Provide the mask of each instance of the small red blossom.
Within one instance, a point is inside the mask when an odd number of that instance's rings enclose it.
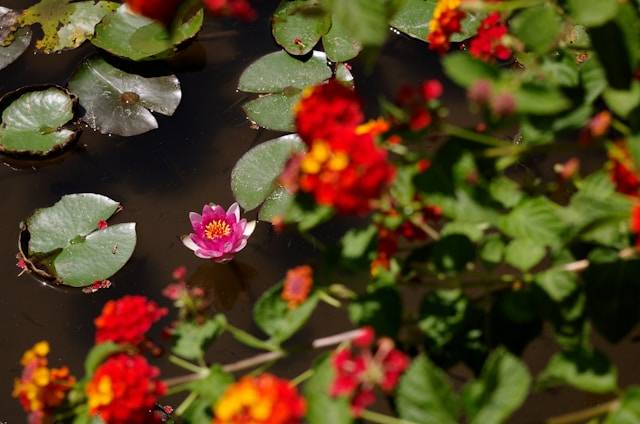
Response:
[[[182,0],[126,0],[126,3],[132,11],[152,19],[160,21],[166,25],[170,24],[175,16],[178,6],[181,4]]]
[[[437,99],[441,96],[443,92],[443,87],[439,80],[432,79],[423,82],[421,88],[422,92],[422,96],[428,101]]]
[[[306,301],[310,293],[313,286],[313,271],[311,267],[307,265],[302,265],[289,270],[286,276],[281,297],[286,302],[290,310],[298,307]]]
[[[633,207],[631,212],[630,229],[631,233],[636,236],[636,250],[640,253],[640,203],[636,203]]]
[[[386,338],[379,339],[375,351],[371,347],[375,336],[372,329],[367,329],[365,334],[366,340],[360,340],[351,347],[339,349],[332,355],[332,363],[335,373],[335,378],[331,385],[330,394],[335,397],[345,396],[351,399],[351,408],[353,416],[359,416],[362,410],[375,402],[375,386],[380,387],[384,392],[389,393],[395,389],[400,376],[409,365],[409,358],[403,353],[395,348],[394,342],[390,339]]]
[[[609,158],[611,163],[610,168],[610,176],[618,192],[632,196],[638,196],[640,188],[640,182],[635,165],[626,145],[624,142],[617,142],[609,150]]]
[[[502,92],[494,96],[491,100],[491,108],[495,115],[499,117],[506,117],[516,112],[517,106],[516,100],[514,96],[510,93],[506,92]]]
[[[203,2],[210,12],[219,16],[228,16],[246,21],[252,21],[256,19],[257,15],[255,11],[248,0],[203,0]]]
[[[428,110],[423,109],[419,109],[414,112],[411,116],[409,122],[409,128],[413,131],[419,131],[424,129],[430,125],[432,121],[431,115]]]
[[[101,418],[106,424],[144,424],[152,422],[159,422],[159,417],[149,412],[155,405],[158,398],[166,394],[166,385],[157,379],[159,375],[159,370],[149,364],[145,358],[139,355],[118,354],[112,356],[97,368],[92,378],[87,385],[86,390],[90,415]]]
[[[362,348],[366,348],[370,347],[375,340],[375,333],[374,329],[370,326],[366,326],[360,329],[360,334],[354,339],[352,343],[356,346]]]
[[[411,131],[421,131],[431,125],[434,119],[434,109],[439,105],[431,103],[442,95],[443,88],[441,83],[437,79],[425,80],[420,86],[415,86],[405,85],[400,88],[396,97],[398,106],[402,107],[408,117],[407,122],[394,122],[397,124],[406,124]]]
[[[172,278],[175,280],[183,280],[186,278],[187,274],[187,269],[184,265],[178,267],[173,270],[172,274]]]
[[[471,41],[469,51],[471,55],[485,61],[496,59],[503,61],[507,60],[511,57],[512,53],[511,49],[504,44],[504,38],[508,31],[506,26],[503,22],[499,12],[492,12],[482,21],[478,29],[477,34]]]
[[[416,164],[416,168],[419,173],[423,173],[427,171],[431,166],[431,161],[427,159],[420,159]]]
[[[101,315],[95,319],[96,333],[96,342],[100,343],[108,341],[112,341],[118,343],[126,343],[137,345],[143,341],[147,332],[154,323],[167,314],[167,308],[161,308],[153,301],[148,300],[145,296],[125,296],[120,299],[107,302],[103,308]]]
[[[439,0],[434,10],[429,26],[430,31],[427,39],[430,48],[441,54],[446,53],[450,47],[450,37],[461,30],[461,22],[466,16],[465,12],[460,10],[461,0]]]

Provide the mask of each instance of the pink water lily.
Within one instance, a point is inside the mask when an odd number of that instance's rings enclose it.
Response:
[[[189,215],[194,232],[182,238],[183,244],[194,252],[196,256],[205,259],[210,259],[216,262],[225,262],[231,260],[235,254],[242,250],[247,245],[247,240],[254,230],[256,225],[256,221],[249,222],[245,219],[240,219],[240,206],[234,202],[226,212],[221,206],[214,204],[205,204],[201,215],[192,211]]]

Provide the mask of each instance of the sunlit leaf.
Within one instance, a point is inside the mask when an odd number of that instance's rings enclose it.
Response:
[[[30,28],[21,28],[14,32],[14,28],[18,27],[18,13],[10,9],[0,6],[0,70],[5,68],[21,56],[26,50],[31,43],[32,33]]]
[[[69,82],[69,89],[79,97],[80,103],[87,113],[81,119],[93,128],[102,132],[126,136],[138,135],[158,127],[157,122],[151,111],[170,116],[174,113],[181,100],[182,95],[178,79],[174,75],[161,77],[147,78],[122,71],[112,66],[102,59],[95,57],[87,60]]]

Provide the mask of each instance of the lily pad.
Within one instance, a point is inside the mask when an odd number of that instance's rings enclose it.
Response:
[[[285,190],[277,181],[287,161],[294,152],[300,152],[304,150],[304,144],[297,135],[292,134],[262,143],[245,153],[236,164],[231,175],[231,187],[235,198],[242,207],[247,210],[252,210],[265,202],[263,206],[264,212],[260,211],[260,215],[270,219],[277,214],[282,205]]]
[[[63,284],[75,287],[85,287],[96,281],[108,279],[124,266],[131,256],[136,244],[135,223],[120,224],[100,229],[100,223],[107,220],[122,208],[118,203],[107,197],[96,194],[87,193],[63,196],[54,206],[37,210],[26,222],[23,232],[29,235],[27,260],[31,267],[40,274]]]
[[[0,129],[0,152],[11,154],[27,154],[44,156],[62,148],[75,139],[77,132],[62,127],[73,119],[76,98],[62,88],[50,87],[45,89],[28,91],[22,95],[21,92],[10,93],[9,97],[20,96],[3,111]]]
[[[18,23],[18,13],[8,8],[0,7],[0,71],[12,63],[23,54],[31,43],[32,33],[30,28],[21,28],[16,30]]]
[[[242,74],[239,81],[238,89],[245,92],[262,94],[264,95],[244,105],[244,109],[250,119],[265,128],[283,131],[291,131],[293,127],[293,108],[299,99],[300,93],[306,87],[320,83],[332,77],[331,69],[327,64],[326,53],[315,51],[311,57],[305,61],[294,58],[284,51],[280,51],[265,55],[250,65]]]
[[[25,10],[20,18],[20,24],[24,26],[36,24],[40,24],[43,31],[43,38],[37,41],[36,47],[48,54],[66,48],[74,48],[93,36],[95,27],[102,19],[106,15],[117,7],[117,3],[106,1],[95,2],[89,1],[70,3],[70,0],[41,0],[40,2]]]
[[[328,58],[333,62],[345,62],[354,58],[360,53],[363,48],[362,43],[352,37],[349,31],[340,20],[333,20],[330,30],[322,37],[323,46]]]
[[[272,32],[276,42],[288,52],[295,55],[304,55],[311,51],[318,42],[322,36],[328,32],[331,25],[331,18],[320,6],[319,2],[315,0],[283,0],[280,4],[273,16]]]
[[[149,78],[127,73],[110,65],[104,60],[100,58],[91,58],[84,62],[69,83],[69,89],[79,97],[81,106],[86,110],[86,114],[81,119],[90,126],[102,132],[126,136],[137,135],[158,128],[158,124],[151,111],[170,116],[174,113],[181,100],[182,95],[178,79],[174,75],[159,77]]]

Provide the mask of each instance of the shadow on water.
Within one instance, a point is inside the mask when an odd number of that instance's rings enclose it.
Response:
[[[13,378],[19,374],[20,353],[40,339],[48,339],[52,346],[51,362],[55,365],[69,364],[76,375],[81,374],[83,358],[93,342],[93,320],[107,300],[127,294],[144,294],[169,307],[160,290],[169,282],[171,271],[180,264],[189,267],[192,281],[207,288],[214,308],[226,314],[231,323],[255,334],[261,334],[251,320],[252,304],[267,287],[282,278],[287,268],[311,260],[318,255],[311,245],[290,234],[276,235],[265,223],[259,226],[248,247],[239,255],[237,266],[205,264],[183,247],[178,237],[190,230],[187,214],[209,200],[226,205],[233,201],[229,185],[230,170],[247,149],[279,134],[251,129],[240,108],[247,95],[235,91],[238,78],[243,69],[259,56],[278,49],[270,35],[268,20],[275,2],[262,2],[261,20],[251,24],[208,19],[199,40],[192,43],[175,60],[165,65],[125,65],[149,75],[169,69],[177,74],[183,90],[182,103],[172,118],[158,116],[159,129],[137,137],[125,138],[106,136],[85,128],[75,146],[63,154],[44,162],[8,160],[0,166],[0,191],[4,199],[0,214],[0,273],[4,289],[0,301],[0,364],[0,421],[23,422],[24,417],[17,402],[10,399]],[[117,218],[138,224],[139,243],[131,261],[113,279],[114,287],[91,295],[47,289],[30,277],[18,278],[15,260],[18,224],[36,208],[48,206],[67,193],[90,192],[102,193],[122,203],[125,209]],[[354,63],[357,87],[364,96],[370,114],[375,113],[377,96],[393,94],[401,84],[442,77],[438,58],[427,51],[423,43],[394,35],[371,74],[365,74],[363,64]],[[65,84],[83,59],[95,51],[89,44],[58,56],[34,55],[32,50],[0,73],[0,95],[29,84]],[[518,423],[541,422],[544,417],[592,403],[594,399],[567,391],[537,395],[513,421]],[[309,339],[348,329],[347,317],[323,306],[304,334],[295,337]],[[232,362],[254,353],[224,335],[210,353],[209,360]],[[548,336],[530,346],[524,354],[536,372],[555,349]],[[275,366],[274,372],[291,377],[304,370],[315,354],[302,354]],[[450,85],[446,101],[452,110],[466,110],[464,93]],[[33,2],[23,0],[3,0],[2,6],[21,9]],[[623,346],[612,353],[615,360],[632,359]],[[161,361],[166,376],[178,375],[180,371]],[[468,115],[454,116],[460,123],[471,122]]]

